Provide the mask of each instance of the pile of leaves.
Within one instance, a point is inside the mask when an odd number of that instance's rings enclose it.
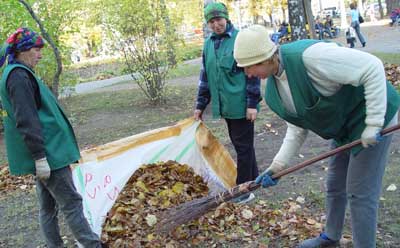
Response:
[[[8,165],[3,165],[1,166],[0,167],[0,191],[2,194],[5,193],[10,193],[16,190],[29,190],[33,187],[35,183],[34,178],[32,175],[24,176],[14,176],[10,175],[8,167]]]
[[[109,212],[104,224],[102,238],[112,247],[129,247],[135,244],[134,247],[138,247],[155,242],[154,226],[157,222],[157,218],[163,210],[197,198],[203,197],[208,195],[208,187],[201,177],[195,174],[192,168],[187,165],[183,165],[172,161],[164,163],[145,165],[138,169],[131,177],[119,195],[113,207]]]
[[[400,65],[390,64],[385,64],[385,71],[387,79],[396,87],[400,87]]]
[[[199,176],[195,175],[187,165],[182,165],[169,161],[169,162],[143,166],[134,174],[121,192],[118,199],[109,213],[103,226],[102,240],[112,247],[218,247],[231,244],[254,245],[261,247],[268,247],[265,245],[293,246],[303,239],[317,235],[321,230],[322,215],[311,211],[300,203],[290,199],[280,204],[278,209],[271,208],[271,204],[264,201],[258,201],[250,205],[245,205],[230,203],[221,204],[217,209],[211,211],[198,219],[179,227],[167,235],[158,234],[154,229],[161,215],[163,210],[193,199],[207,195],[208,190],[206,185]]]

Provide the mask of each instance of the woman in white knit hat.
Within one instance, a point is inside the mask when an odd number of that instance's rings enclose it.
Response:
[[[332,147],[337,147],[358,139],[362,139],[362,145],[342,153],[331,158],[327,175],[326,210],[327,219],[324,231],[317,237],[302,242],[299,247],[327,247],[337,245],[342,234],[346,205],[349,203],[354,247],[359,248],[376,248],[377,213],[382,181],[392,136],[380,137],[380,129],[396,124],[400,101],[400,97],[385,77],[384,68],[381,61],[371,54],[329,43],[316,40],[301,40],[278,47],[270,41],[267,31],[263,26],[255,25],[238,33],[234,49],[234,56],[239,66],[243,67],[247,75],[268,79],[265,95],[266,102],[272,110],[287,122],[288,128],[282,146],[274,158],[272,164],[255,180],[265,187],[271,186],[277,183],[270,176],[286,167],[304,142],[309,130],[326,139],[333,139]]]

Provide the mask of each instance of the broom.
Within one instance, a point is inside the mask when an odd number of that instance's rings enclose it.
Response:
[[[190,221],[196,219],[219,206],[220,204],[241,196],[257,189],[262,185],[256,183],[253,181],[249,181],[213,196],[209,196],[193,200],[182,204],[174,208],[165,211],[161,216],[161,221],[157,223],[155,230],[158,234],[168,233],[177,227]],[[271,179],[278,179],[286,175],[299,170],[316,162],[337,154],[361,144],[361,140],[359,139],[347,144],[327,152],[286,169],[272,175]],[[400,129],[400,124],[388,128],[381,131],[381,135],[384,135]]]

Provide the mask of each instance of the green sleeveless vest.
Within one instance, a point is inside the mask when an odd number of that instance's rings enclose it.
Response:
[[[47,160],[52,170],[62,168],[80,159],[79,150],[73,130],[65,114],[50,90],[28,67],[18,64],[7,65],[4,71],[0,84],[0,95],[3,107],[6,113],[3,116],[3,120],[5,136],[5,141],[10,171],[14,175],[22,175],[35,173],[35,167],[33,158],[16,126],[13,109],[6,88],[6,82],[9,74],[14,68],[19,67],[25,69],[34,76],[39,87],[41,98],[41,107],[38,111],[38,115],[42,126],[42,134],[44,139],[45,151]]]
[[[325,139],[334,139],[339,146],[349,143],[360,138],[365,126],[366,111],[364,91],[364,86],[355,87],[350,85],[345,85],[335,94],[331,96],[323,96],[314,88],[304,66],[302,56],[305,49],[314,44],[321,41],[311,40],[301,40],[286,45],[282,45],[280,50],[287,77],[297,114],[293,114],[287,111],[284,107],[276,85],[275,79],[272,75],[268,78],[265,96],[266,101],[270,108],[283,119],[295,125],[312,131]],[[387,110],[385,116],[384,126],[386,126],[398,110],[400,103],[400,98],[398,94],[391,84],[387,81]],[[357,146],[351,151],[355,154],[362,149],[362,146]]]
[[[220,46],[216,51],[214,48],[214,44],[210,37],[206,41],[204,46],[205,60],[205,66],[211,98],[213,118],[241,119],[246,117],[247,104],[246,97],[246,80],[244,72],[237,71],[237,72],[232,71],[233,66],[235,61],[233,55],[234,42],[238,32],[235,28],[231,37],[225,37]]]

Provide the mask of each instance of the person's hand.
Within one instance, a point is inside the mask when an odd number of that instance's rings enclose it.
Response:
[[[202,116],[203,110],[197,109],[194,111],[194,119],[197,121],[202,120]]]
[[[36,177],[40,180],[47,180],[50,176],[51,170],[46,158],[43,158],[35,161]]]
[[[264,188],[276,185],[278,183],[279,179],[272,179],[271,176],[276,173],[282,170],[286,167],[284,163],[277,161],[273,161],[269,167],[261,174],[256,178],[255,182],[257,183],[261,183]]]
[[[361,138],[362,146],[365,148],[375,145],[377,143],[382,140],[381,133],[380,135],[381,127],[373,126],[366,126],[366,127],[362,133]]]
[[[257,109],[253,108],[247,108],[246,117],[246,119],[251,121],[252,122],[256,120],[257,114]]]
[[[268,169],[266,170],[256,178],[255,182],[258,184],[260,184],[265,188],[276,185],[278,182],[278,180],[275,180],[271,178],[272,174],[272,171]]]

